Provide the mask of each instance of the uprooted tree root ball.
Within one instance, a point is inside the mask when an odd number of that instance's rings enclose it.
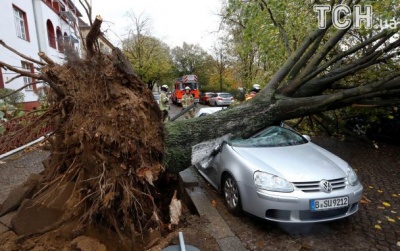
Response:
[[[44,179],[34,198],[38,198],[46,192],[48,201],[53,200],[55,195],[48,194],[49,189],[62,189],[72,184],[73,190],[71,197],[65,205],[63,218],[79,219],[79,223],[93,225],[106,225],[124,240],[130,233],[132,243],[135,235],[140,235],[151,229],[163,230],[164,225],[158,202],[162,195],[157,193],[155,183],[163,171],[163,150],[164,134],[161,113],[148,88],[137,76],[119,49],[114,49],[112,55],[105,55],[96,50],[94,41],[97,37],[101,22],[98,16],[87,38],[88,54],[86,59],[80,59],[72,49],[66,52],[66,63],[62,65],[56,64],[43,53],[38,53],[45,63],[20,55],[41,67],[37,75],[21,71],[3,63],[2,65],[22,75],[47,82],[50,86],[49,95],[49,108],[40,118],[41,123],[51,123],[54,129],[48,140],[51,154],[45,165]],[[3,46],[9,48],[1,41]]]
[[[65,93],[65,97],[52,97],[50,110],[53,114],[55,131],[50,141],[51,145],[51,154],[46,171],[46,178],[51,183],[67,182],[74,181],[79,188],[84,204],[84,218],[88,221],[98,218],[107,219],[112,223],[116,223],[122,220],[124,225],[129,225],[133,223],[137,230],[148,224],[149,219],[148,215],[157,214],[152,193],[152,186],[162,169],[163,143],[163,132],[160,114],[157,105],[153,100],[150,91],[133,75],[127,75],[119,70],[110,57],[100,55],[87,60],[69,62],[63,66],[47,66],[43,69],[48,75],[57,76],[57,83],[62,83],[61,88]]]

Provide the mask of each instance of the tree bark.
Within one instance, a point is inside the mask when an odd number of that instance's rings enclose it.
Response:
[[[86,43],[88,55],[89,58],[93,56],[94,55],[96,51],[95,47],[96,41],[99,36],[101,33],[100,26],[101,28],[102,21],[102,17],[98,15],[93,23],[89,32],[86,38]]]

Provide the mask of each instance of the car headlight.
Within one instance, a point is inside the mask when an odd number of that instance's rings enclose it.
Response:
[[[260,189],[269,190],[267,191],[286,192],[291,192],[295,189],[293,189],[293,185],[288,181],[278,176],[267,173],[266,172],[256,171],[254,174],[254,178],[255,186]]]
[[[349,167],[348,170],[348,174],[347,179],[349,184],[353,186],[357,185],[358,183],[358,178],[355,172],[352,168]]]

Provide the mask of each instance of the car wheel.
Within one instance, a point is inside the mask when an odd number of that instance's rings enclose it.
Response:
[[[231,175],[228,174],[224,177],[223,182],[223,186],[222,190],[225,202],[230,212],[236,215],[240,213],[242,209],[241,208],[241,201],[239,191],[237,184],[235,180]]]

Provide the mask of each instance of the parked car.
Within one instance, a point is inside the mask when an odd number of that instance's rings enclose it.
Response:
[[[221,192],[228,209],[234,214],[244,211],[261,218],[277,222],[296,223],[305,223],[329,221],[347,217],[357,212],[359,207],[359,202],[362,196],[363,188],[354,170],[344,160],[324,149],[312,143],[309,136],[300,134],[281,125],[279,126],[270,126],[249,138],[224,141],[213,150],[209,161],[194,163],[200,174],[216,189]]]
[[[228,106],[234,101],[234,97],[229,93],[223,92],[217,92],[219,93],[215,93],[210,97],[209,102],[210,106]]]
[[[209,98],[215,93],[213,92],[205,92],[201,94],[200,97],[199,103],[202,104],[206,105],[209,104]]]
[[[222,107],[203,107],[205,108],[200,108],[198,112],[196,112],[195,117],[200,117],[209,115],[216,112],[225,109]]]

